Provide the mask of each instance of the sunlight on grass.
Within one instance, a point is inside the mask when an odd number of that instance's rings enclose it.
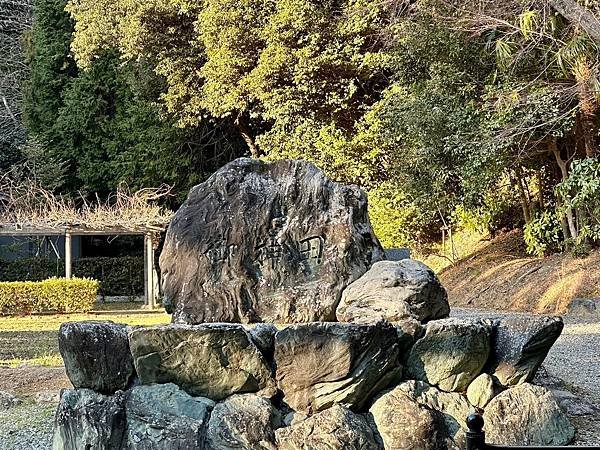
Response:
[[[446,244],[443,248],[441,243],[436,243],[428,250],[427,254],[421,254],[417,251],[413,252],[412,257],[425,263],[437,273],[449,266],[453,263],[472,254],[476,250],[485,245],[485,240],[489,238],[488,234],[477,231],[467,230],[459,230],[453,234],[453,248],[448,238]]]
[[[37,357],[29,359],[16,358],[10,359],[0,360],[0,367],[4,367],[15,368],[22,366],[40,366],[53,367],[62,366],[63,364],[62,358],[58,352],[54,353],[48,353],[42,356]]]
[[[136,326],[150,326],[170,323],[170,316],[162,310],[149,311],[141,309],[141,305],[136,303],[125,302],[119,303],[97,305],[96,312],[71,314],[59,314],[20,316],[8,316],[0,317],[0,367],[17,367],[23,365],[50,366],[62,366],[62,360],[58,351],[57,332],[61,324],[65,322],[90,320],[111,321]]]
[[[43,315],[13,316],[0,317],[0,332],[9,331],[57,331],[62,323],[73,321],[98,320],[108,320],[121,323],[125,323],[129,325],[142,325],[147,326],[170,323],[170,316],[163,311],[149,312],[140,309],[136,310],[129,309],[121,311],[123,305],[115,305],[114,311],[105,307],[101,313],[84,313]]]

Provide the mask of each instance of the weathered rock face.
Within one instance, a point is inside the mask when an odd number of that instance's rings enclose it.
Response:
[[[488,374],[484,373],[475,378],[468,386],[466,394],[468,399],[471,404],[479,408],[483,409],[496,394],[497,390],[494,384],[493,378]]]
[[[231,396],[222,402],[217,404],[211,415],[207,433],[208,448],[215,450],[276,450],[275,439],[275,429],[281,425],[281,417],[279,411],[275,409],[269,400],[252,394]]]
[[[124,408],[125,396],[121,391],[112,396],[106,396],[87,389],[68,390],[64,389],[62,393],[54,421],[54,427],[53,450],[78,450],[82,449],[111,450],[120,448],[123,437],[125,425],[125,412]]]
[[[131,349],[137,373],[142,384],[174,382],[191,395],[205,396],[213,400],[220,400],[234,393],[260,392],[267,396],[274,395],[275,384],[265,359],[241,325],[225,324],[207,324],[198,326],[176,325],[134,329],[129,336]]]
[[[412,317],[422,322],[448,317],[450,310],[446,292],[433,271],[423,263],[410,259],[396,261],[381,261],[376,263],[362,277],[355,281],[344,290],[341,301],[336,312],[338,320],[345,322],[368,323],[383,319],[393,322]]]
[[[176,450],[205,450],[205,432],[210,412],[215,403],[210,400],[200,397],[191,397],[172,383],[147,386],[137,386],[132,389],[126,403],[126,415],[125,444],[123,448],[129,450],[149,450],[153,449]]]
[[[373,433],[364,417],[355,413],[340,405],[335,405],[330,408],[320,412],[292,426],[281,428],[276,431],[277,442],[279,450],[305,450],[328,449],[361,450],[378,450],[379,448],[375,439]]]
[[[89,388],[101,393],[109,394],[119,390],[125,389],[134,373],[132,358],[130,353],[126,325],[118,324],[108,321],[84,321],[63,323],[60,328],[58,337],[59,349],[65,364],[66,373],[75,388]]]
[[[415,319],[411,318],[407,318],[395,323],[398,336],[398,341],[401,353],[407,356],[414,343],[424,335],[425,331],[425,327],[421,325],[421,323]]]
[[[566,445],[573,439],[575,431],[565,414],[558,405],[551,392],[545,388],[525,383],[502,392],[489,402],[484,413],[485,429],[488,443],[504,445]]]
[[[438,450],[438,421],[433,412],[418,403],[397,386],[392,390],[380,396],[371,407],[369,411],[383,441],[385,450],[405,449],[410,450]]]
[[[463,395],[452,392],[443,392],[421,381],[410,380],[401,384],[397,387],[404,392],[413,400],[419,404],[433,411],[437,421],[438,435],[438,446],[441,448],[452,448],[460,449],[464,448],[465,433],[466,431],[465,419],[470,412],[471,406],[467,400]]]
[[[360,409],[380,390],[400,375],[399,356],[396,329],[388,323],[381,322],[375,325],[363,325],[332,323],[314,323],[291,326],[278,332],[275,338],[275,349],[276,377],[279,387],[285,395],[285,400],[293,409],[309,413],[326,409],[336,403],[348,404],[355,410]]]
[[[501,319],[495,322],[492,337],[492,353],[489,371],[505,386],[512,386],[532,380],[537,370],[544,360],[553,344],[560,335],[564,326],[562,318],[558,317],[520,317]]]
[[[214,174],[205,182],[193,188],[170,224],[160,259],[165,304],[173,313],[173,321],[193,324],[207,322],[262,322],[287,323],[335,320],[335,310],[344,288],[367,271],[373,262],[383,259],[383,251],[370,226],[365,195],[359,188],[334,183],[312,164],[302,161],[279,161],[268,164],[257,160],[242,158],[229,163]]]
[[[274,351],[274,343],[275,335],[278,331],[275,325],[268,323],[259,323],[248,330],[252,341],[262,353],[265,358],[270,361],[272,360]]]
[[[408,358],[406,370],[408,378],[420,380],[436,386],[445,391],[464,391],[472,380],[479,375],[488,358],[490,350],[490,328],[486,323],[454,319],[443,319],[428,323],[425,336],[415,343]]]

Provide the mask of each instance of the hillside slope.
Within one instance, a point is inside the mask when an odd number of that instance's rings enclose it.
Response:
[[[596,250],[584,258],[574,258],[569,254],[551,256],[543,258],[530,257],[525,254],[521,231],[513,231],[499,236],[485,244],[472,254],[441,271],[438,276],[448,291],[451,305],[504,310],[527,311],[539,313],[552,313],[563,314],[573,298],[585,298],[600,297],[600,250]]]

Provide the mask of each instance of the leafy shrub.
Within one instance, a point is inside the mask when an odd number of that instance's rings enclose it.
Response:
[[[73,261],[73,273],[76,277],[96,279],[100,282],[99,294],[104,295],[126,295],[133,296],[143,294],[144,290],[144,262],[143,257],[131,256],[123,257],[105,257],[83,258]],[[0,261],[0,281],[40,281],[52,277],[64,275],[64,261],[58,261],[45,258],[29,258],[11,261]]]
[[[600,160],[597,158],[586,158],[588,159],[574,161],[571,166],[571,171],[567,179],[563,180],[556,188],[557,194],[563,199],[562,209],[571,208],[578,211],[579,233],[578,233],[576,245],[584,243],[587,239],[591,239],[595,241],[600,241]]]
[[[99,285],[98,281],[86,278],[75,278],[71,279],[59,278],[50,278],[42,281],[30,281],[0,282],[0,313],[5,314],[26,314],[50,311],[62,313],[87,312],[91,310],[95,302]]]
[[[527,224],[524,229],[524,238],[527,248],[527,253],[537,256],[543,256],[556,251],[561,251],[563,242],[562,237],[562,233],[559,221],[554,211],[545,211],[536,215],[536,217]]]
[[[370,219],[376,235],[385,248],[410,247],[414,248],[418,245],[421,233],[425,227],[428,218],[424,214],[420,213],[418,208],[403,195],[398,188],[390,183],[384,183],[368,192]]]
[[[506,178],[502,177],[497,183],[482,195],[478,194],[478,201],[470,197],[469,202],[460,204],[456,206],[452,214],[452,223],[457,230],[464,230],[473,232],[490,233],[493,235],[500,230],[512,229],[523,226],[517,192]]]

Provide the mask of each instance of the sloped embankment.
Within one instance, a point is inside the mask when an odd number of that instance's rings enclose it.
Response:
[[[568,306],[573,299],[600,297],[600,250],[593,251],[586,258],[575,258],[568,254],[538,258],[526,256],[521,232],[513,231],[498,236],[472,254],[441,271],[439,277],[448,292],[451,305],[491,309],[525,311],[540,313],[565,313]]]

